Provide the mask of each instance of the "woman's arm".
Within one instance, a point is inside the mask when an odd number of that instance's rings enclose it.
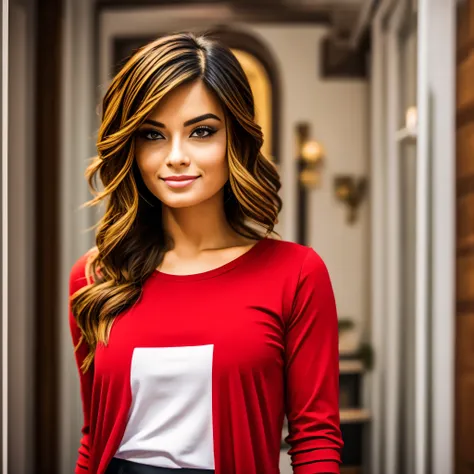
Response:
[[[92,393],[93,371],[93,365],[84,375],[80,368],[89,350],[87,345],[84,341],[79,347],[75,353],[76,364],[79,372],[82,403],[84,418],[81,441],[78,453],[78,458],[76,463],[75,474],[83,474],[88,472],[90,451],[91,444],[90,441],[90,410]],[[88,254],[77,261],[71,270],[70,279],[70,296],[87,284],[85,273],[85,268]],[[81,336],[81,332],[76,323],[76,319],[69,308],[69,321],[73,344],[75,348],[79,342]]]
[[[291,314],[287,323],[286,348],[287,413],[289,432],[286,440],[291,447],[290,453],[295,474],[306,474],[339,473],[340,453],[343,445],[340,428],[339,407],[339,363],[337,314],[333,291],[328,272],[324,263],[314,250],[309,249],[302,266]]]

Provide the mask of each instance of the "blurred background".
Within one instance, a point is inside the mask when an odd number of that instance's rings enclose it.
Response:
[[[3,397],[2,465],[4,474],[67,474],[73,472],[82,426],[81,401],[68,323],[68,279],[71,266],[95,241],[90,228],[98,219],[97,211],[78,209],[90,196],[83,175],[89,159],[94,156],[100,98],[122,63],[138,46],[175,30],[212,31],[234,51],[248,75],[256,99],[257,117],[266,137],[264,151],[280,168],[284,206],[277,230],[284,239],[312,246],[325,260],[332,278],[339,312],[340,352],[341,419],[344,442],[344,474],[474,474],[474,0],[213,0],[4,0],[2,14],[2,147],[4,155],[3,188],[3,264]],[[281,473],[292,473],[282,440]]]

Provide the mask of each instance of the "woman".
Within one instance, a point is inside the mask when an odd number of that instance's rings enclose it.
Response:
[[[254,100],[244,72],[230,51],[207,37],[179,34],[159,39],[138,51],[115,77],[103,101],[103,119],[98,138],[98,156],[87,171],[91,186],[97,176],[104,186],[90,203],[107,202],[106,211],[100,222],[96,239],[97,247],[79,260],[72,269],[70,324],[80,376],[84,416],[83,436],[75,472],[161,474],[169,472],[235,474],[278,474],[282,424],[287,414],[293,467],[296,474],[339,472],[341,441],[338,406],[338,340],[336,308],[326,266],[311,248],[270,238],[282,204],[277,194],[281,184],[274,166],[261,154],[262,132],[254,120]]]

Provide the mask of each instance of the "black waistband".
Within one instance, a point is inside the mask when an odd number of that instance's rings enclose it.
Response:
[[[177,469],[160,467],[134,462],[117,458],[112,458],[112,459],[108,466],[105,474],[214,474],[215,470],[213,470],[182,468]]]

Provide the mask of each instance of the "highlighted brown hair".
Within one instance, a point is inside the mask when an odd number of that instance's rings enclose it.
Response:
[[[209,37],[186,33],[163,37],[143,47],[135,53],[113,80],[103,100],[102,122],[97,141],[98,155],[85,173],[95,197],[87,205],[106,203],[106,212],[98,224],[96,239],[97,250],[91,254],[87,268],[90,283],[71,296],[71,307],[83,336],[78,344],[87,343],[89,351],[81,370],[86,371],[92,363],[97,344],[106,343],[114,318],[137,301],[141,294],[143,283],[161,263],[166,248],[161,216],[161,203],[144,185],[135,161],[135,135],[137,130],[160,101],[171,91],[184,84],[200,80],[215,94],[225,111],[227,132],[227,155],[229,167],[229,183],[225,186],[224,205],[227,220],[235,231],[248,238],[259,239],[272,233],[282,205],[278,192],[281,186],[276,167],[260,152],[263,141],[261,129],[255,122],[254,101],[248,81],[239,63],[230,50]],[[98,179],[102,184],[102,190],[98,190]]]

